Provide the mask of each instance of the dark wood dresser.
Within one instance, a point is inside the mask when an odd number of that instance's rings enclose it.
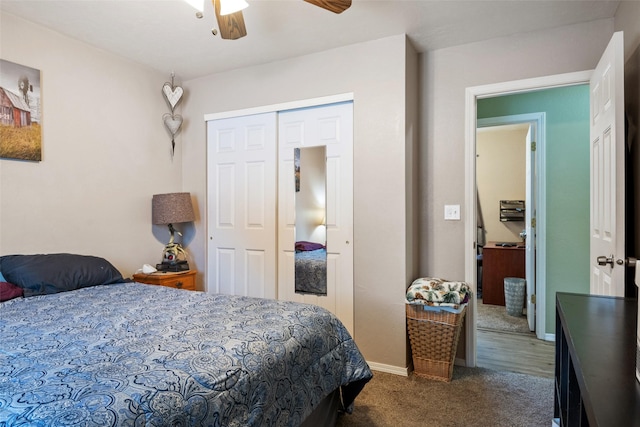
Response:
[[[482,294],[482,299],[484,304],[500,305],[505,306],[504,283],[504,278],[508,277],[525,278],[525,248],[523,244],[517,246],[507,247],[497,246],[495,242],[490,242],[483,247]]]
[[[556,337],[554,418],[558,419],[561,426],[640,426],[640,385],[635,377],[636,357],[636,337],[637,299],[632,299],[563,293],[557,293],[556,298]]]

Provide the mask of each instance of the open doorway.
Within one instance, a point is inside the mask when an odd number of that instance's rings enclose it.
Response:
[[[499,370],[511,371],[552,378],[553,374],[554,348],[552,343],[538,340],[535,331],[536,306],[535,302],[536,286],[535,268],[536,256],[536,210],[541,176],[537,169],[539,154],[544,154],[545,140],[545,112],[486,118],[477,120],[476,147],[476,179],[478,196],[476,208],[478,225],[478,252],[482,253],[477,283],[478,290],[476,298],[478,366]],[[510,292],[506,292],[507,280],[512,287]]]
[[[478,246],[478,271],[477,280],[478,328],[528,334],[535,331],[536,308],[534,303],[536,284],[535,270],[536,250],[536,237],[535,228],[538,187],[537,159],[538,147],[543,151],[545,134],[538,131],[544,128],[544,113],[530,114],[499,117],[478,120],[476,143],[476,162]],[[509,280],[512,292],[504,292],[505,277]]]
[[[535,138],[538,161],[534,180],[538,183],[536,198],[538,203],[533,215],[536,230],[528,236],[535,235],[536,249],[532,266],[536,278],[535,303],[533,310],[538,310],[534,326],[538,340],[554,341],[554,300],[556,290],[575,291],[566,287],[589,282],[581,271],[588,271],[588,241],[583,242],[584,229],[588,229],[588,218],[583,215],[568,215],[569,212],[588,212],[589,171],[588,130],[589,93],[588,88],[572,89],[587,83],[590,73],[584,72],[470,88],[467,91],[467,174],[467,202],[472,208],[468,210],[466,236],[469,250],[465,257],[467,280],[477,284],[477,251],[476,130],[480,119],[547,111],[545,129],[540,129],[540,134],[547,137],[546,144],[540,144],[540,138]],[[470,311],[469,323],[473,326],[467,329],[467,363],[475,367],[477,363],[477,306]],[[578,107],[559,107],[564,101],[575,97]],[[525,108],[514,108],[523,101],[518,97],[530,95]],[[553,98],[555,90],[567,90],[557,99]],[[575,113],[575,118],[561,117],[560,113]],[[551,231],[547,231],[547,214],[551,219]],[[550,245],[547,241],[548,236],[552,237]],[[554,182],[547,184],[547,177]]]

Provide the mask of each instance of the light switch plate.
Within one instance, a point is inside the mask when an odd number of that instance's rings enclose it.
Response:
[[[447,220],[460,220],[460,205],[445,205],[444,210],[444,219]]]

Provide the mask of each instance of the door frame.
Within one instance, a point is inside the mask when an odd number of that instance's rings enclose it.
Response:
[[[526,211],[525,230],[534,230],[534,233],[527,233],[525,254],[526,260],[526,281],[527,311],[528,323],[535,331],[538,338],[543,340],[544,320],[538,311],[540,305],[531,303],[530,294],[536,295],[536,302],[538,295],[538,288],[537,284],[539,271],[546,268],[544,264],[546,249],[546,175],[545,162],[540,159],[545,159],[546,141],[546,112],[540,112],[477,119],[477,129],[489,127],[495,127],[518,124],[528,124],[532,132],[533,141],[536,150],[532,150],[530,146],[525,148],[527,151],[525,172],[527,185],[526,194],[534,194],[533,204],[530,196],[526,201]],[[535,318],[530,323],[529,318],[532,311]],[[536,262],[536,254],[541,254],[540,261]],[[535,218],[535,227],[531,226],[532,218]],[[545,290],[541,289],[543,297]],[[535,310],[530,310],[533,305]]]
[[[471,284],[474,294],[477,290],[476,247],[477,234],[476,229],[477,218],[476,203],[476,149],[477,99],[487,98],[510,94],[522,93],[559,87],[583,84],[588,84],[594,70],[584,71],[546,76],[535,78],[511,81],[467,88],[465,92],[465,198],[468,207],[465,211],[465,281]],[[555,340],[555,334],[545,334],[546,322],[546,294],[545,289],[546,265],[543,253],[539,252],[537,272],[538,281],[537,298],[538,313],[543,313],[536,323],[537,334],[543,334],[545,340],[551,341]],[[477,307],[473,302],[467,315],[467,325],[465,334],[466,352],[465,356],[466,366],[475,367],[477,362]],[[538,243],[547,231],[537,224]],[[541,157],[539,167],[544,168],[545,159]],[[538,216],[542,210],[539,205]]]

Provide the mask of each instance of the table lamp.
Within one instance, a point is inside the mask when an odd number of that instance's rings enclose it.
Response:
[[[179,193],[158,194],[153,195],[152,204],[152,222],[156,225],[168,225],[170,233],[170,240],[165,246],[162,256],[162,262],[156,265],[157,270],[162,271],[171,271],[175,272],[189,270],[186,253],[180,244],[174,242],[174,233],[182,234],[173,227],[173,224],[195,221],[195,217],[191,199],[190,193],[185,192]]]

